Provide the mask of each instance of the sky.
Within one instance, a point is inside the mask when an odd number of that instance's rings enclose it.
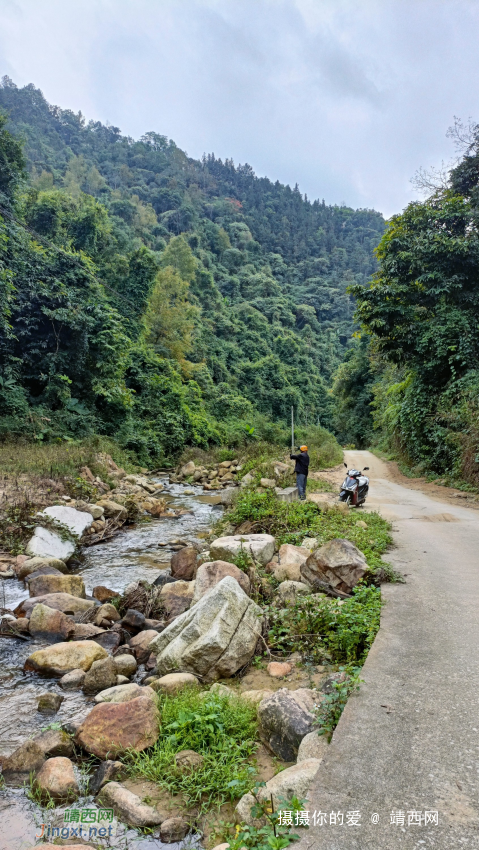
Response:
[[[437,167],[454,159],[454,147],[445,134],[455,117],[479,119],[479,0],[0,0],[0,77],[7,73],[19,87],[31,83],[41,89],[49,102],[121,128],[123,133],[138,138],[150,129],[167,136],[195,159],[206,153],[252,165],[256,173],[298,187],[311,199],[377,209],[389,217],[418,196],[410,181],[419,168]]]

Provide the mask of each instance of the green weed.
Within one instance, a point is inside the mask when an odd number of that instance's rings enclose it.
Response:
[[[256,771],[250,760],[257,748],[257,733],[256,707],[238,698],[231,698],[212,695],[204,697],[196,691],[186,690],[178,694],[159,697],[159,708],[162,720],[160,737],[154,747],[142,753],[130,752],[127,761],[131,774],[154,782],[174,794],[181,794],[187,805],[201,803],[204,811],[213,805],[236,799],[248,791]],[[184,749],[191,749],[203,756],[203,764],[190,772],[182,772],[175,764],[175,754]]]
[[[319,727],[318,735],[326,735],[329,742],[330,741],[351,693],[359,689],[361,679],[359,679],[360,668],[353,668],[343,682],[333,682],[332,685],[333,690],[330,694],[326,694],[316,711],[316,716]],[[345,668],[340,668],[341,672]]]
[[[380,590],[371,586],[358,585],[353,591],[353,597],[344,601],[330,599],[317,595],[302,596],[297,602],[286,609],[270,608],[269,615],[270,628],[268,635],[268,645],[276,651],[287,653],[298,651],[305,657],[315,663],[330,659],[337,663],[362,664],[366,657],[379,628],[381,604]]]

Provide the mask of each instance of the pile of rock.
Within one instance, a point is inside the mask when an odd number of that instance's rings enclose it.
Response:
[[[237,486],[239,482],[236,475],[241,471],[242,467],[238,459],[231,461],[227,460],[211,466],[208,468],[202,465],[196,465],[192,460],[177,469],[176,474],[170,474],[170,481],[174,483],[187,482],[202,485],[204,490],[214,490]]]

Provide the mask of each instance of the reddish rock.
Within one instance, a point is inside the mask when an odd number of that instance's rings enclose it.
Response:
[[[103,586],[95,586],[92,592],[92,596],[102,603],[106,603],[111,602],[112,599],[118,597],[118,593]]]
[[[88,715],[75,733],[75,742],[88,752],[102,759],[108,758],[113,759],[125,753],[129,748],[139,752],[155,744],[159,734],[159,718],[156,702],[151,696],[142,696],[128,702],[118,703],[99,703]]]
[[[287,662],[270,662],[267,666],[267,670],[268,674],[272,677],[277,678],[283,677],[291,673],[292,669],[292,665]]]
[[[146,630],[140,632],[134,637],[130,639],[129,644],[138,663],[141,664],[145,662],[149,658],[150,654],[149,646],[151,642],[159,633],[155,630]],[[156,663],[156,656],[155,658],[155,665]]]
[[[195,583],[195,587],[192,604],[194,605],[202,596],[218,583],[226,576],[230,576],[235,579],[248,596],[250,592],[250,581],[248,576],[241,570],[233,564],[218,559],[217,561],[207,562],[198,567]]]
[[[42,794],[47,794],[55,800],[71,800],[75,799],[79,796],[80,790],[74,774],[73,765],[69,758],[61,757],[47,759],[36,776],[36,786]]]
[[[173,555],[171,562],[171,573],[172,577],[187,581],[191,581],[195,577],[197,564],[197,552],[195,548],[191,547],[184,547]]]

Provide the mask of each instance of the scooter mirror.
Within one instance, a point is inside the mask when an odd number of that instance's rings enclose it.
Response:
[[[364,467],[364,471],[369,471],[369,467]]]
[[[345,465],[343,466],[347,468],[347,464],[346,463],[342,464]]]

